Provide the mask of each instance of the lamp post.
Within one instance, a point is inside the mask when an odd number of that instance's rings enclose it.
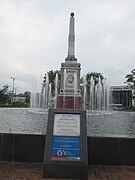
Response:
[[[11,103],[13,103],[14,90],[14,83],[16,79],[15,77],[10,77],[13,81],[13,85],[12,92],[12,96]]]

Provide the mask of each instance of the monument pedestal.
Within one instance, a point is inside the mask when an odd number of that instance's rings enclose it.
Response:
[[[45,168],[44,166],[43,177],[50,178],[61,178],[82,180],[88,180],[88,174],[87,165],[85,166],[80,166],[78,163],[78,165],[74,163],[68,163],[70,162],[66,163],[64,162],[60,164],[60,163],[57,162],[54,164],[55,163],[47,164]]]
[[[82,109],[83,107],[83,100],[81,95],[79,96],[71,96],[65,95],[67,96],[59,95],[57,99],[57,104],[56,108],[61,109]]]
[[[88,178],[88,172],[87,168],[88,168],[87,146],[87,138],[86,117],[86,111],[84,110],[75,110],[69,109],[71,110],[63,109],[51,109],[49,110],[48,119],[48,123],[46,137],[45,149],[44,153],[43,172],[43,177],[50,178],[59,178],[87,180]]]

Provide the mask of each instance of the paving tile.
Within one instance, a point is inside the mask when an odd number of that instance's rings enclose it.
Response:
[[[53,180],[49,178],[46,178],[48,179],[42,178],[43,171],[42,168],[42,163],[26,163],[12,162],[0,161],[0,180]],[[100,165],[90,165],[88,171],[90,180],[135,180],[135,166],[118,166]],[[52,179],[55,180],[59,180],[59,179]],[[60,180],[63,180],[61,178]]]

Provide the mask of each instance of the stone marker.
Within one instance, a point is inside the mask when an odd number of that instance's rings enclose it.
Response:
[[[48,123],[46,137],[46,138],[43,167],[43,177],[50,178],[68,178],[86,180],[88,179],[87,166],[88,168],[87,146],[87,138],[86,117],[86,111],[84,110],[78,110],[56,109],[51,109],[49,110],[48,119]]]

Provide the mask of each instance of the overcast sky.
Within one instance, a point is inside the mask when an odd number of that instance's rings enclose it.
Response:
[[[12,81],[10,77],[16,77],[15,86],[18,92],[23,92],[27,90],[31,90],[33,76],[38,76],[43,75],[50,70],[59,70],[60,68],[61,62],[64,62],[67,56],[68,34],[70,13],[75,12],[75,55],[82,67],[81,76],[89,72],[94,71],[102,73],[109,80],[111,85],[123,85],[125,80],[125,75],[131,72],[132,69],[135,68],[135,0],[0,0],[0,89],[3,85],[8,84],[12,90]]]

